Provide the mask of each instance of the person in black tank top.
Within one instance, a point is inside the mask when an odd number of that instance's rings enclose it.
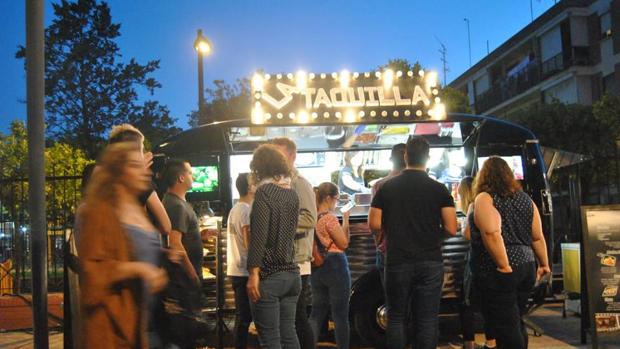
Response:
[[[540,216],[537,208],[527,194],[522,191],[507,163],[499,157],[490,157],[484,164],[478,175],[476,187],[477,196],[475,201],[473,217],[469,217],[472,246],[472,268],[475,286],[480,291],[482,310],[485,321],[496,325],[497,347],[515,349],[527,348],[528,342],[527,333],[521,318],[525,312],[528,298],[536,280],[545,274],[550,272],[546,246]]]

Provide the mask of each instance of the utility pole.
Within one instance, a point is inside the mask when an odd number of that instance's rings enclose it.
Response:
[[[44,0],[26,0],[26,59],[27,93],[28,157],[29,203],[32,263],[32,308],[34,335],[34,347],[38,349],[45,349],[49,348],[47,308],[47,236],[45,188],[44,153],[45,146],[44,123],[45,101],[45,61],[44,46],[45,42],[44,21]]]
[[[470,25],[470,21],[468,18],[464,18],[464,20],[467,24],[468,41],[469,55],[469,67],[473,66],[472,65],[471,52],[471,44]]]
[[[436,39],[439,43],[441,47],[438,51],[441,55],[440,59],[442,63],[443,67],[443,76],[444,80],[443,85],[446,86],[447,84],[447,73],[449,70],[447,63],[447,59],[446,57],[447,53],[447,49],[443,43],[436,37],[435,36]]]
[[[533,17],[534,19],[533,12],[533,5],[532,0],[530,0],[530,8],[531,18],[531,22],[533,22]]]

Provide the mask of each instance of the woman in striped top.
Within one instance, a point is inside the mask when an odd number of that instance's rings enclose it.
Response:
[[[294,327],[296,304],[301,288],[301,281],[298,267],[294,260],[294,238],[298,221],[299,201],[296,193],[291,189],[290,180],[291,170],[284,156],[272,145],[262,145],[255,150],[250,166],[257,187],[250,217],[250,236],[247,265],[249,276],[247,284],[248,295],[251,301],[251,311],[258,333],[259,341],[262,348],[301,348]]]

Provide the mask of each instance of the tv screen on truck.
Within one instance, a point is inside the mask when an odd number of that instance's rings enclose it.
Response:
[[[518,155],[513,156],[498,156],[506,161],[509,166],[513,172],[515,179],[520,180],[524,180],[524,175],[523,168],[522,157]],[[478,170],[482,169],[483,163],[490,157],[478,157]]]
[[[187,193],[212,193],[218,191],[219,184],[219,180],[218,165],[211,165],[209,166],[192,166],[192,172],[194,180],[192,187]]]

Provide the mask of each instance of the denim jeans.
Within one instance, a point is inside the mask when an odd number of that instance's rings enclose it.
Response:
[[[513,273],[506,274],[495,271],[475,276],[474,281],[477,288],[480,292],[482,301],[481,306],[485,322],[494,324],[498,349],[523,349],[528,347],[528,336],[522,318],[526,311],[528,298],[536,280],[536,265],[533,261],[513,268]]]
[[[335,336],[338,349],[348,349],[350,340],[349,309],[349,301],[351,289],[351,278],[347,258],[344,253],[328,253],[324,263],[321,267],[313,269],[311,277],[312,297],[312,311],[310,320],[315,337],[315,342],[317,342],[321,327],[326,317],[331,304],[331,315],[335,325]]]
[[[298,271],[293,272],[278,272],[260,280],[259,289],[261,297],[256,303],[250,303],[252,314],[258,333],[259,340],[261,348],[272,349],[299,349],[300,345],[295,330],[295,318],[296,306],[301,287],[301,279]]]
[[[316,345],[313,331],[308,318],[308,302],[307,304],[308,297],[311,291],[310,280],[311,275],[301,275],[301,291],[297,302],[295,326],[301,349],[314,349]]]
[[[403,349],[406,344],[407,335],[406,331],[408,327],[407,322],[409,308],[413,314],[413,331],[410,335],[413,340],[412,347],[416,349],[436,349],[438,340],[438,317],[444,271],[442,262],[434,261],[426,261],[394,266],[387,266],[385,271],[386,295],[388,314],[387,347],[391,349]]]
[[[385,257],[384,253],[378,250],[376,252],[376,260],[375,264],[379,272],[381,283],[382,284],[384,289],[385,289]]]
[[[234,334],[234,347],[237,349],[244,349],[247,347],[248,335],[248,331],[252,318],[250,307],[250,303],[246,288],[248,277],[235,276],[231,276],[232,286],[234,292],[235,306],[235,322],[233,334]]]

